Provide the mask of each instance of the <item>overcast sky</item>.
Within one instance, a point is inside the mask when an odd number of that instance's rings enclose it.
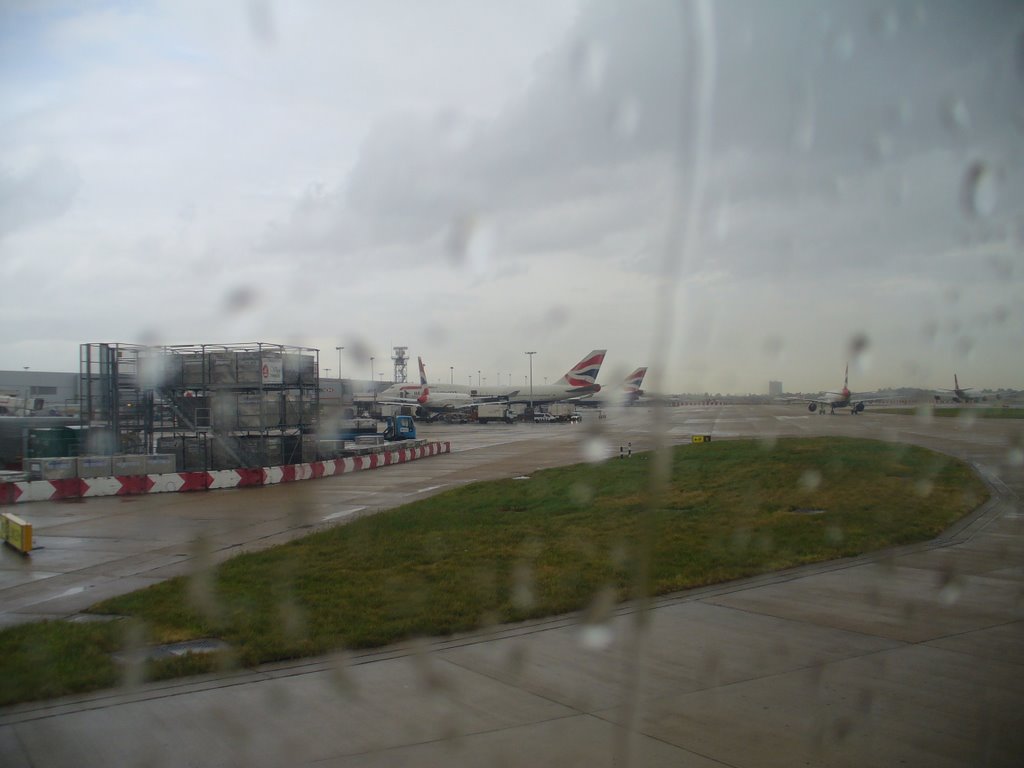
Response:
[[[425,359],[431,379],[523,381],[533,349],[535,382],[556,379],[593,347],[609,349],[600,383],[613,384],[636,366],[650,365],[649,383],[670,392],[765,392],[770,378],[797,392],[838,387],[849,358],[853,390],[902,385],[951,388],[954,371],[971,387],[1024,387],[1024,5],[1018,2],[666,2],[570,2],[566,0],[321,2],[21,2],[5,0],[0,12],[0,369],[75,371],[82,342],[189,344],[261,341],[318,347],[322,374],[337,375],[339,344],[345,376],[368,378],[399,344]]]

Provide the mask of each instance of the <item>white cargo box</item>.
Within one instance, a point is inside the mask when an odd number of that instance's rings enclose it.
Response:
[[[51,458],[35,458],[29,460],[29,475],[31,480],[46,480],[69,479],[77,477],[77,459],[73,457],[55,457]]]
[[[110,456],[80,456],[77,460],[77,473],[79,477],[85,478],[108,477],[113,473],[111,471],[112,465]]]
[[[115,455],[111,458],[112,466],[112,475],[117,476],[143,475],[147,474],[146,465],[146,455],[141,455],[129,454],[127,455]]]
[[[146,456],[146,474],[171,474],[177,472],[176,460],[177,458],[175,454],[151,454]]]

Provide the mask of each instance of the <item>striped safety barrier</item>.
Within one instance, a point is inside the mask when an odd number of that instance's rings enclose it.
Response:
[[[337,459],[283,466],[159,474],[8,482],[0,483],[0,505],[15,504],[33,501],[50,501],[73,498],[175,492],[186,492],[269,485],[327,477],[399,464],[451,452],[451,442],[428,443],[409,448],[402,448]]]

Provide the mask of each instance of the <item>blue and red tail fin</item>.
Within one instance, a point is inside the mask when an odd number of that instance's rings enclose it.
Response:
[[[420,385],[425,388],[428,384],[427,379],[425,372],[425,367],[423,362],[422,357],[418,357],[418,362],[420,381]]]
[[[626,394],[631,395],[638,395],[642,393],[641,386],[647,370],[647,367],[640,367],[630,374],[623,383],[623,389]]]
[[[564,375],[558,383],[576,387],[591,386],[595,384],[607,350],[600,349],[592,351]]]

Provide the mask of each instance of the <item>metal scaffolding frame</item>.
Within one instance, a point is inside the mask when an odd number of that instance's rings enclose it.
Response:
[[[114,344],[82,344],[80,358],[82,405],[82,423],[92,440],[91,453],[175,453],[179,470],[188,471],[267,466],[316,460],[316,436],[319,407],[319,349],[252,341],[252,343],[149,346]]]

